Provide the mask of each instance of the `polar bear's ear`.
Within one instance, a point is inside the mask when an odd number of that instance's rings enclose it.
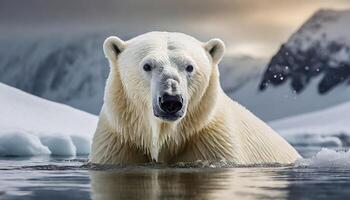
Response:
[[[214,38],[205,43],[204,46],[205,50],[208,52],[211,57],[214,64],[218,64],[224,55],[225,49],[225,45],[223,41],[219,39],[215,38]]]
[[[104,53],[106,57],[106,58],[111,59],[117,59],[118,55],[124,50],[126,45],[124,41],[119,38],[115,36],[109,36],[104,42],[103,47]]]

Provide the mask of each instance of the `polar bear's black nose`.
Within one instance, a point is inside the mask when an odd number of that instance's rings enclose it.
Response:
[[[183,100],[181,96],[179,95],[170,95],[166,93],[160,97],[159,98],[159,103],[161,110],[169,114],[173,114],[181,110],[183,105]]]

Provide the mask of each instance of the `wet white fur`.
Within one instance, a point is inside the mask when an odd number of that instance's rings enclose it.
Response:
[[[221,88],[219,80],[218,64],[224,54],[224,43],[218,39],[213,39],[208,42],[203,43],[190,36],[181,33],[151,32],[124,42],[118,38],[113,36],[107,39],[104,44],[104,52],[110,63],[110,73],[106,84],[104,102],[101,112],[97,130],[94,136],[90,158],[92,163],[113,164],[128,164],[148,162],[155,160],[160,162],[171,163],[182,161],[209,160],[216,160],[225,159],[240,164],[280,163],[284,164],[293,163],[299,156],[295,149],[267,125],[239,104],[227,97]],[[180,120],[173,122],[165,122],[154,116],[152,110],[152,82],[155,77],[150,77],[142,71],[142,65],[146,58],[147,61],[154,59],[157,65],[169,67],[164,68],[164,72],[178,77],[180,81],[179,86],[183,94],[187,95],[188,103],[185,116]],[[194,66],[194,73],[191,77],[185,76],[180,67],[190,61]],[[115,45],[122,51],[118,56],[111,46]]]

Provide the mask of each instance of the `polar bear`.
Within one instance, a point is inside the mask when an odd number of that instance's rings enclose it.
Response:
[[[135,164],[155,161],[169,164],[179,162],[186,162],[200,160],[226,160],[241,165],[264,164],[278,163],[283,164],[290,164],[300,157],[296,150],[266,124],[238,103],[229,98],[220,87],[218,64],[224,55],[225,45],[220,39],[212,39],[207,42],[203,43],[188,35],[181,33],[159,32],[150,32],[126,41],[114,36],[107,38],[103,46],[104,53],[110,64],[110,72],[106,83],[104,99],[96,132],[94,134],[90,159],[91,163],[108,164]]]

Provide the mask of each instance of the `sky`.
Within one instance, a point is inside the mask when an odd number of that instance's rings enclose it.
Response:
[[[96,30],[108,28],[115,30],[114,35],[123,34],[137,35],[154,30],[183,32],[194,36],[203,41],[208,40],[213,37],[221,38],[227,44],[227,54],[245,54],[260,57],[270,57],[276,52],[281,44],[287,41],[290,35],[294,32],[315,12],[320,9],[350,9],[350,0],[344,0],[215,0],[176,0],[171,1],[163,0],[83,0],[0,0],[0,31],[4,32],[26,34],[30,32],[73,32],[77,30]]]

